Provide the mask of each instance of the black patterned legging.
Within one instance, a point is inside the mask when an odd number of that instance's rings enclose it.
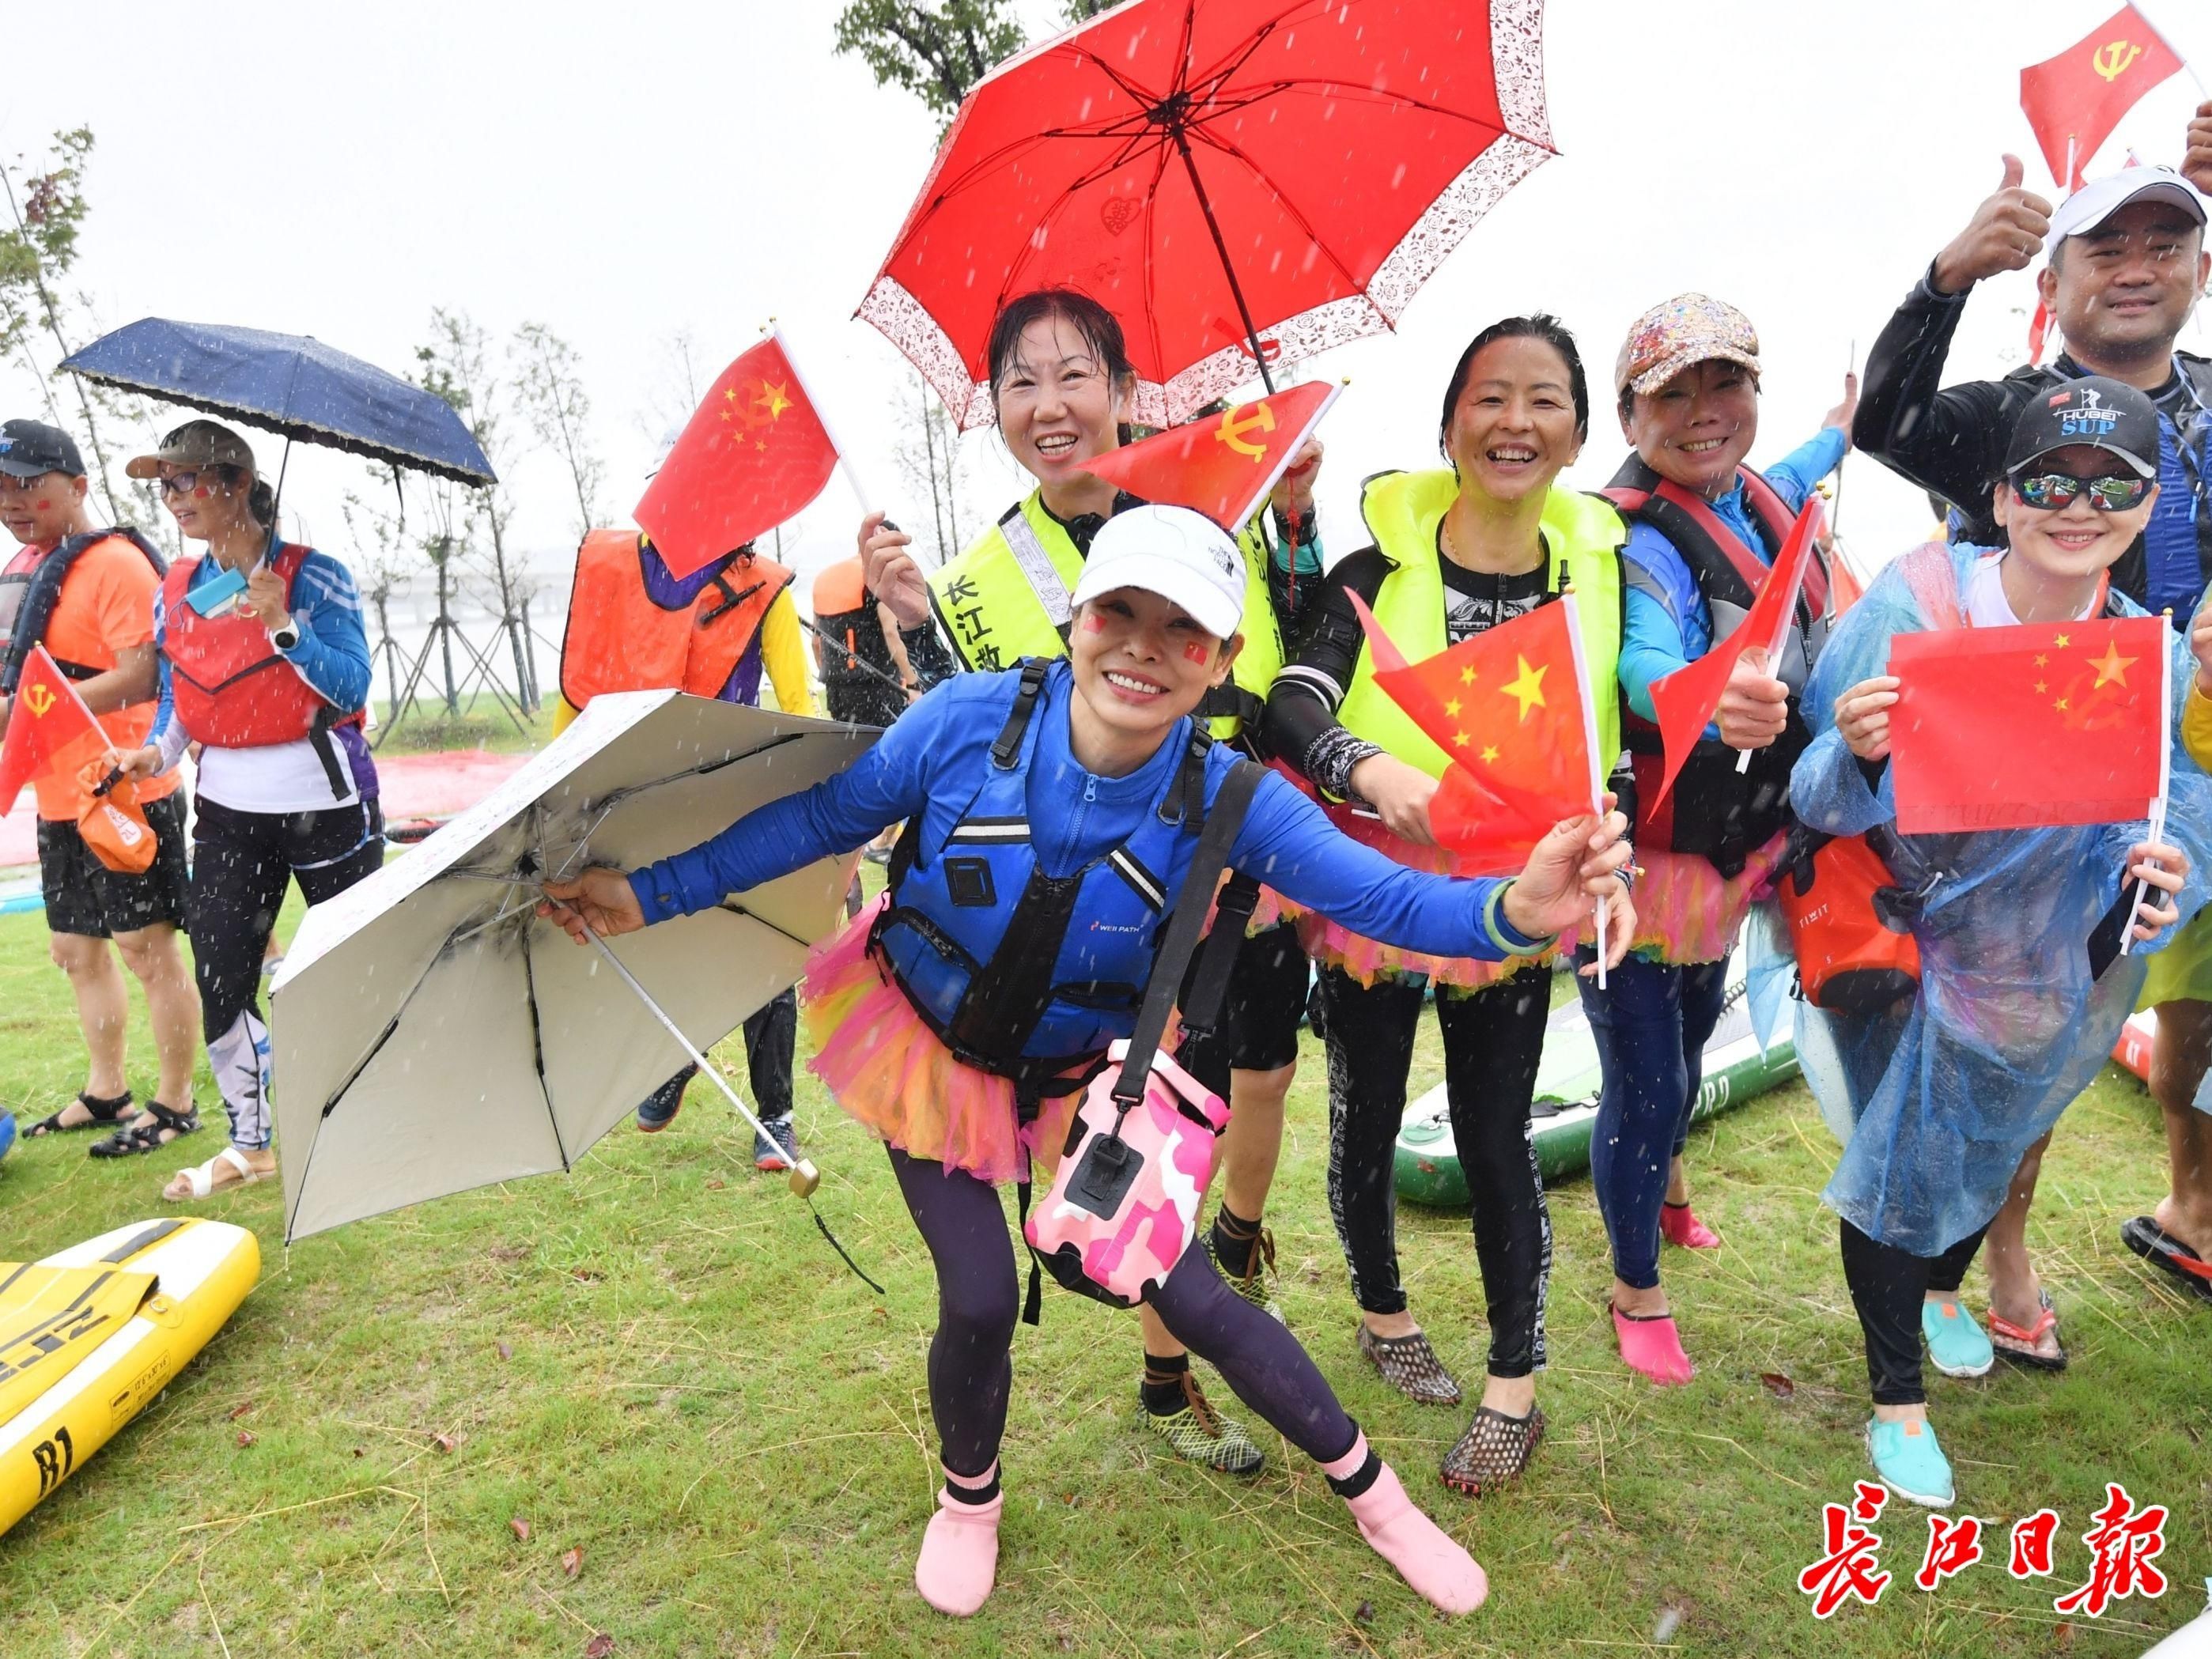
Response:
[[[1447,1092],[1457,1156],[1469,1188],[1476,1252],[1487,1298],[1491,1340],[1488,1371],[1498,1377],[1524,1377],[1545,1364],[1544,1315],[1552,1247],[1548,1210],[1529,1133],[1531,1102],[1548,1012],[1550,974],[1526,972],[1465,995],[1447,991],[1434,1000],[1444,1047]],[[1329,1201],[1357,1303],[1366,1312],[1393,1315],[1407,1309],[1395,1243],[1395,1162],[1424,988],[1419,981],[1379,979],[1370,988],[1334,967],[1321,975],[1329,1070],[1330,1120]]]

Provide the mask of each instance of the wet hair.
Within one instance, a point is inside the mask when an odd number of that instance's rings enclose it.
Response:
[[[1554,315],[1541,313],[1501,319],[1477,334],[1461,356],[1450,378],[1443,400],[1439,428],[1439,447],[1449,459],[1448,440],[1452,420],[1476,356],[1488,345],[1502,339],[1524,337],[1537,339],[1551,345],[1565,361],[1569,371],[1569,386],[1578,442],[1587,440],[1589,422],[1589,400],[1586,374],[1573,335]]]
[[[1121,325],[1109,309],[1091,297],[1072,289],[1054,287],[1032,290],[1005,303],[994,323],[987,347],[987,366],[995,405],[998,385],[1016,360],[1023,334],[1035,323],[1048,319],[1064,322],[1075,331],[1105,368],[1115,387],[1121,387],[1136,378]]]
[[[222,463],[210,469],[230,488],[234,489],[250,477],[252,483],[247,496],[247,508],[253,520],[265,529],[272,527],[275,521],[275,495],[272,484],[250,469]]]

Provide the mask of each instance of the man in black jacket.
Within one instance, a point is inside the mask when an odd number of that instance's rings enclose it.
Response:
[[[1964,539],[1984,546],[2002,544],[1991,509],[2008,436],[2023,406],[2066,380],[2101,374],[2145,391],[2160,410],[2160,502],[2148,526],[2111,573],[2114,586],[2185,629],[2212,577],[2212,362],[2177,349],[2176,341],[2212,275],[2206,228],[2212,209],[2212,100],[2189,124],[2182,168],[2133,167],[2088,183],[2058,206],[2021,187],[2021,163],[2007,155],[2002,182],[1915,285],[1874,345],[1852,435],[1856,445],[1959,509]],[[2126,1243],[2212,1304],[2212,1119],[2193,1109],[2212,1051],[2212,925],[2208,916],[2152,967],[2160,1024],[2150,1080],[2166,1121],[2172,1188],[2153,1217],[2136,1217],[2122,1229]],[[2065,349],[2050,366],[2019,368],[2002,379],[1940,386],[1944,362],[1971,289],[1978,280],[2029,265],[2039,250],[2047,255],[2039,293],[2064,336]],[[1988,1236],[1993,1311],[2020,1333],[2036,1333],[2030,1352],[2048,1364],[2060,1353],[2025,1246],[2023,1228],[2041,1157],[2040,1145],[2025,1158],[2009,1199]]]

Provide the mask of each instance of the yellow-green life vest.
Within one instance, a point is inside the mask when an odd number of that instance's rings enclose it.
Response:
[[[1069,599],[1084,569],[1084,557],[1034,489],[966,550],[927,577],[932,605],[941,630],[963,668],[990,672],[1012,667],[1023,658],[1065,656]],[[1285,657],[1269,593],[1267,546],[1258,514],[1236,538],[1247,568],[1242,624],[1244,644],[1231,673],[1233,684],[1262,703]],[[1235,738],[1243,726],[1238,715],[1219,714],[1208,722],[1216,738]]]
[[[1376,545],[1395,567],[1383,580],[1371,607],[1378,622],[1409,661],[1419,661],[1446,649],[1445,598],[1437,545],[1438,525],[1458,493],[1459,483],[1449,470],[1382,473],[1366,481],[1361,510]],[[1610,771],[1620,751],[1617,663],[1621,635],[1622,594],[1617,550],[1626,538],[1626,526],[1612,505],[1600,499],[1555,485],[1548,492],[1540,529],[1549,558],[1548,582],[1555,589],[1568,580],[1574,587],[1586,666],[1594,701],[1601,771]],[[1371,649],[1363,641],[1352,685],[1337,715],[1344,728],[1436,777],[1443,775],[1449,758],[1374,681]]]

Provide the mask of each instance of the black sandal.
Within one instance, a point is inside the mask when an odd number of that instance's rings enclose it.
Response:
[[[1528,1416],[1518,1419],[1485,1406],[1478,1408],[1467,1431],[1444,1457],[1440,1472],[1445,1486],[1477,1497],[1486,1490],[1516,1480],[1525,1473],[1543,1436],[1547,1422],[1540,1408],[1533,1406]]]
[[[123,1096],[109,1099],[97,1099],[80,1091],[75,1099],[91,1115],[88,1121],[66,1125],[61,1120],[67,1106],[24,1131],[25,1139],[117,1125],[125,1111],[133,1105],[133,1096],[127,1091]]]
[[[149,1153],[201,1127],[195,1106],[189,1106],[180,1112],[149,1098],[143,1109],[151,1120],[125,1127],[88,1149],[92,1157],[109,1158]]]

